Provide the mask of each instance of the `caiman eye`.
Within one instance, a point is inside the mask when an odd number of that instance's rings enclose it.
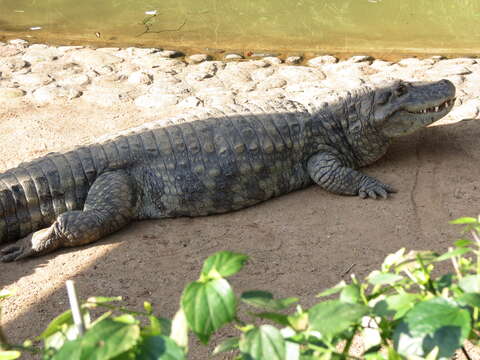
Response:
[[[395,95],[399,97],[407,93],[407,88],[404,84],[400,84],[395,90]]]
[[[377,104],[380,105],[386,104],[392,95],[392,92],[390,91],[387,91],[380,93],[378,96]]]

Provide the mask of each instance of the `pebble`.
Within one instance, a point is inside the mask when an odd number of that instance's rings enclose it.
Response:
[[[180,57],[184,55],[182,52],[174,50],[163,50],[158,52],[158,55],[167,58],[173,58]]]
[[[267,64],[274,65],[278,65],[282,63],[282,61],[279,57],[267,56],[269,57],[264,57],[263,59]]]
[[[329,55],[325,55],[323,56],[319,56],[308,60],[307,63],[308,65],[313,67],[317,67],[321,66],[325,64],[333,64],[338,62],[338,60],[336,57]]]
[[[147,85],[151,84],[153,82],[153,78],[152,75],[142,71],[136,71],[131,74],[128,78],[128,82],[132,84],[141,85],[139,84]]]
[[[49,76],[44,74],[39,74],[29,73],[27,74],[22,74],[15,76],[13,80],[17,83],[23,86],[30,87],[38,87],[46,85],[51,83],[55,80],[53,78]]]
[[[29,42],[23,39],[13,39],[8,41],[9,44],[17,46],[24,47],[24,48],[28,46]]]
[[[205,61],[211,60],[211,56],[206,54],[195,54],[186,58],[187,63],[192,64],[197,64],[201,63]]]
[[[3,101],[9,100],[21,97],[25,95],[25,91],[21,89],[17,88],[0,88],[0,100]]]
[[[224,56],[224,59],[228,61],[229,60],[241,60],[245,58],[241,55],[236,53],[229,53]]]
[[[286,64],[294,65],[298,64],[302,62],[303,58],[302,56],[290,56],[286,58],[285,61]]]
[[[372,56],[364,55],[356,55],[358,56],[353,56],[347,60],[350,62],[356,63],[365,62],[370,62],[370,63],[374,61],[375,60]]]
[[[55,84],[44,86],[37,89],[33,92],[33,99],[40,103],[48,103],[53,101],[58,98],[73,99],[77,97],[81,96],[81,92],[75,89],[65,87]]]
[[[14,71],[12,72],[18,71],[29,66],[30,64],[25,61],[18,58],[6,58],[2,60],[1,56],[0,59],[0,70],[7,70]]]
[[[455,119],[455,120],[472,119],[476,118],[479,114],[480,110],[480,100],[478,99],[471,99],[473,100],[469,100],[456,108],[452,110],[449,116]]]
[[[3,46],[1,47],[0,48],[0,57],[7,57],[14,56],[21,53],[21,50],[15,47],[11,46]]]

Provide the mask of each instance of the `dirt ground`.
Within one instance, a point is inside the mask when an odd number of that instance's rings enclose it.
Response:
[[[313,304],[319,291],[349,277],[345,273],[348,268],[361,278],[377,267],[386,255],[400,248],[446,250],[459,235],[459,229],[446,222],[459,216],[475,216],[479,213],[480,187],[479,147],[480,127],[476,119],[453,123],[441,123],[395,143],[384,158],[364,171],[396,187],[399,192],[387,200],[367,200],[330,194],[314,186],[235,213],[193,219],[185,218],[137,223],[101,241],[85,247],[62,250],[49,255],[24,261],[0,265],[0,287],[15,290],[17,294],[5,302],[3,308],[3,325],[10,340],[18,342],[39,334],[52,318],[69,307],[63,282],[68,279],[74,279],[81,299],[94,295],[123,296],[128,306],[139,307],[145,299],[151,301],[159,314],[170,317],[176,312],[183,287],[198,276],[202,262],[208,255],[220,250],[229,250],[249,254],[251,260],[241,273],[230,279],[237,292],[253,289],[269,290],[279,296],[299,296],[306,307]],[[93,141],[99,136],[153,119],[155,115],[126,107],[98,108],[89,104],[74,106],[60,103],[39,107],[20,102],[17,106],[0,107],[0,168],[5,169],[21,162],[53,151],[64,150],[84,141]],[[210,349],[194,344],[191,350],[191,359],[206,359]],[[221,333],[228,334],[233,330],[227,329]]]

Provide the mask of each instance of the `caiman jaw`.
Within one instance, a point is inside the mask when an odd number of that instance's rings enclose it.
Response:
[[[438,105],[420,110],[419,111],[415,111],[403,110],[409,113],[414,114],[421,114],[438,113],[452,107],[456,99],[457,98],[452,98]]]

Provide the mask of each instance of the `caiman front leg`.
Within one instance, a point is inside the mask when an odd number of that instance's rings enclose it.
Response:
[[[13,261],[40,254],[45,254],[61,247],[70,247],[87,244],[97,240],[120,229],[132,221],[134,217],[134,209],[136,198],[135,186],[126,172],[119,170],[101,174],[94,182],[89,191],[82,211],[69,211],[59,215],[54,223],[48,228],[37,231],[5,248],[0,253],[0,260],[4,262]]]
[[[313,181],[325,189],[334,193],[348,195],[357,195],[363,198],[369,197],[376,199],[378,195],[383,198],[387,198],[388,194],[396,192],[392,187],[379,181],[378,180],[344,165],[335,154],[327,152],[322,152],[316,154],[309,158],[307,165],[308,172]]]

